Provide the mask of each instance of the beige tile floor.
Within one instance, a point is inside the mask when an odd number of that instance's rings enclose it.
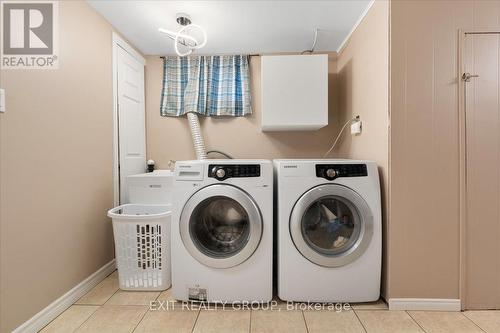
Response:
[[[161,292],[128,292],[119,290],[118,285],[117,273],[114,272],[43,329],[41,332],[61,333],[78,332],[101,333],[142,332],[169,333],[240,333],[282,333],[326,333],[330,332],[347,333],[393,333],[449,333],[473,333],[477,332],[496,333],[500,332],[500,311],[435,312],[425,311],[387,311],[387,305],[382,301],[372,303],[352,304],[352,309],[339,312],[326,309],[288,308],[286,303],[280,302],[273,310],[249,309],[222,309],[213,305],[206,307],[184,307],[179,303],[175,303],[169,290]],[[149,308],[150,301],[154,301],[156,311]]]

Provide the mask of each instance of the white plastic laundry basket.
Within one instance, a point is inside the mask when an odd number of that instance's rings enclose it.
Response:
[[[169,205],[126,204],[114,208],[108,211],[108,216],[112,218],[117,266],[118,270],[120,290],[164,290],[169,288],[171,284],[170,241],[170,229],[171,213]]]

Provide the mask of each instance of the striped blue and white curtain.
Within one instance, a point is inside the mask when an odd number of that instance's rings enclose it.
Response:
[[[245,55],[232,55],[228,56],[194,56],[184,57],[168,56],[164,58],[164,73],[161,106],[161,116],[181,116],[189,112],[195,112],[205,116],[244,116],[252,112],[251,106],[249,74],[249,57]]]

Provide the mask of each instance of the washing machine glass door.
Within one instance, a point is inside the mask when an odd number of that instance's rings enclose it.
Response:
[[[373,216],[365,200],[353,190],[345,186],[334,184],[327,184],[312,188],[299,198],[292,211],[290,221],[290,232],[295,246],[304,257],[312,262],[322,266],[331,267],[342,266],[352,262],[361,256],[368,246],[371,240],[373,232]]]
[[[205,187],[194,194],[188,201],[184,207],[179,221],[181,237],[186,248],[192,256],[202,264],[216,268],[229,268],[240,264],[248,259],[255,251],[259,245],[262,233],[262,219],[259,209],[251,197],[243,191],[232,185],[217,184]]]

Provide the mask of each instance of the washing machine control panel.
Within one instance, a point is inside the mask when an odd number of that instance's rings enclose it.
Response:
[[[329,180],[333,180],[340,177],[362,177],[368,175],[367,170],[366,164],[316,164],[316,176],[322,178]]]
[[[230,178],[255,177],[260,177],[260,164],[220,164],[222,165],[214,164],[210,164],[208,171],[208,177],[214,178],[218,180],[224,180]]]

